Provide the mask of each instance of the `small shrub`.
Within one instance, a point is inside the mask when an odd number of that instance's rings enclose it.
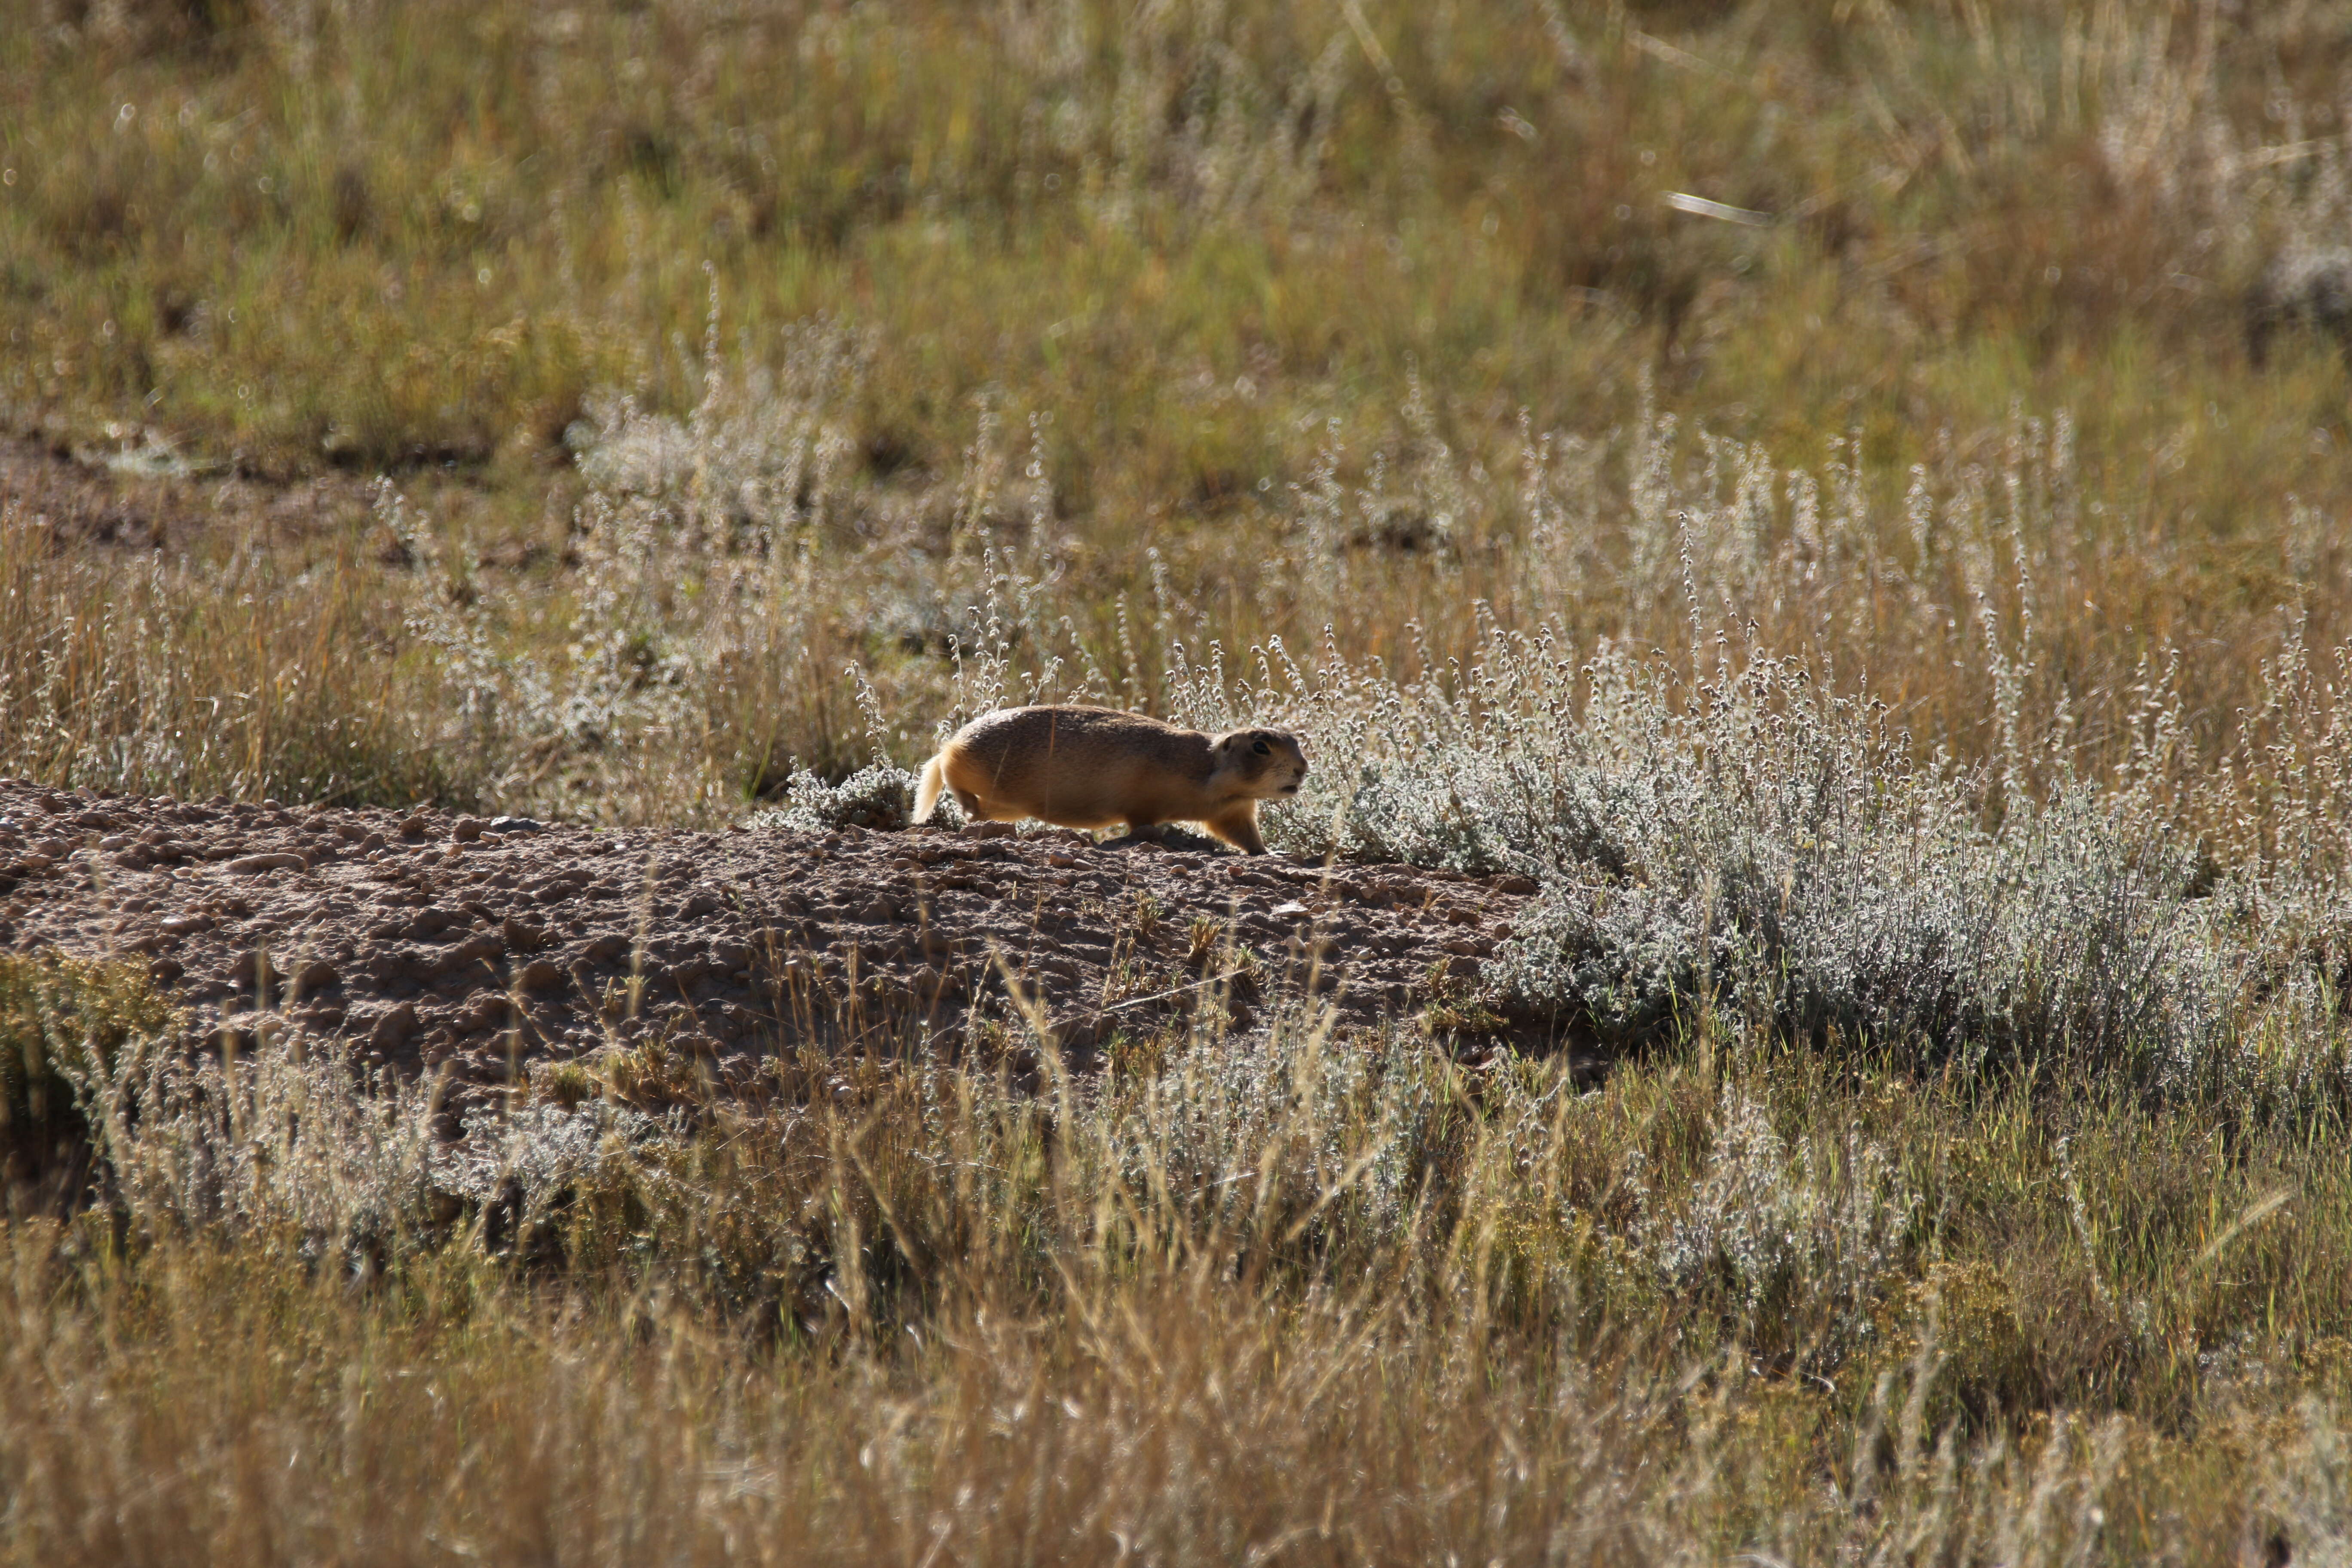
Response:
[[[0,1177],[22,1182],[78,1164],[87,1151],[93,1108],[83,1097],[83,1086],[103,1079],[174,1026],[175,1013],[136,964],[81,961],[44,954],[0,954]]]
[[[1871,1347],[1880,1301],[1906,1279],[1906,1242],[1918,1203],[1885,1151],[1853,1131],[1840,1142],[1800,1139],[1793,1149],[1774,1126],[1767,1106],[1727,1085],[1716,1119],[1713,1149],[1696,1185],[1671,1213],[1645,1214],[1635,1225],[1664,1288],[1679,1296],[1712,1304],[1732,1337],[1783,1365],[1800,1358],[1829,1370]]]
[[[910,772],[884,763],[868,766],[837,784],[828,784],[816,775],[806,772],[793,773],[786,784],[786,805],[781,809],[760,813],[751,826],[818,834],[852,826],[880,831],[897,831],[909,826],[919,778]]]

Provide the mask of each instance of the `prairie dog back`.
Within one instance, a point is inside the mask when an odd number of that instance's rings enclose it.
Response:
[[[1095,829],[1123,824],[1139,834],[1167,821],[1195,821],[1252,854],[1265,851],[1255,821],[1257,800],[1295,794],[1307,769],[1303,750],[1294,737],[1276,730],[1244,730],[1215,736],[1174,726],[1145,715],[1098,708],[1062,705],[1001,710],[981,717],[961,730],[925,767],[915,815],[918,821],[929,819],[943,789],[952,793],[969,817],[984,820],[1034,818],[1074,828]]]

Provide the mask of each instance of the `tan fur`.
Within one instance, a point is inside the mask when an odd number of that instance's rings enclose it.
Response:
[[[970,819],[1013,821],[1030,817],[1087,831],[1123,824],[1137,834],[1168,822],[1194,822],[1252,855],[1265,852],[1256,820],[1258,800],[1295,794],[1307,767],[1297,740],[1283,731],[1251,728],[1214,736],[1171,725],[1143,715],[1092,707],[1043,706],[999,710],[965,725],[924,767],[914,820],[929,820],[943,790],[952,794]]]

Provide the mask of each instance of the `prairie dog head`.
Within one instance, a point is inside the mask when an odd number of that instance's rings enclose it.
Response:
[[[1263,799],[1296,795],[1308,767],[1300,742],[1286,731],[1265,728],[1233,731],[1215,737],[1213,749],[1218,773],[1237,783],[1245,796]]]

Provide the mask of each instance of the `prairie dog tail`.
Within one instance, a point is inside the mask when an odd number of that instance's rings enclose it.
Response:
[[[925,763],[921,774],[911,820],[918,824],[928,822],[931,817],[943,787],[942,755],[936,754]]]

